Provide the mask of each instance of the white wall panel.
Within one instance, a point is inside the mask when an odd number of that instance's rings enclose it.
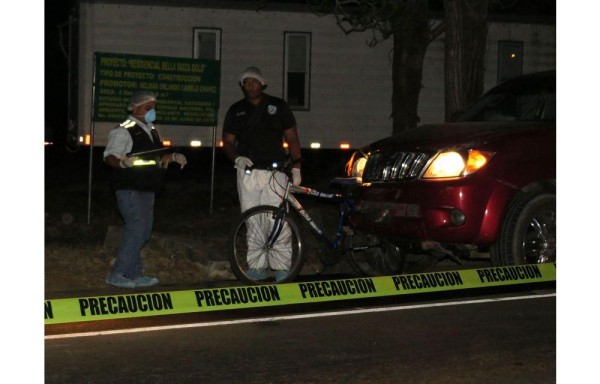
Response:
[[[283,87],[284,31],[308,32],[312,33],[310,99],[310,111],[295,111],[301,139],[304,147],[315,141],[321,142],[321,148],[337,148],[341,142],[348,142],[353,147],[359,147],[391,134],[391,41],[386,41],[371,49],[365,44],[371,33],[354,33],[346,36],[339,28],[332,17],[317,17],[309,13],[291,12],[261,12],[238,10],[123,5],[111,4],[91,4],[83,2],[81,6],[80,25],[80,126],[88,133],[91,125],[91,108],[93,51],[192,58],[193,27],[222,29],[221,54],[221,93],[217,140],[220,140],[222,123],[227,107],[243,96],[236,81],[242,70],[249,65],[257,65],[270,82],[266,92],[282,98]],[[489,33],[485,81],[487,89],[496,84],[497,40],[524,40],[524,73],[555,67],[555,27],[518,24],[491,24]],[[444,117],[444,94],[443,73],[444,45],[442,36],[433,42],[428,49],[423,70],[423,85],[418,112],[422,123],[441,122]],[[174,141],[176,145],[185,145],[192,139],[198,139],[209,146],[212,139],[212,127],[161,126],[160,130],[163,136]],[[103,146],[113,123],[95,123],[95,144]]]

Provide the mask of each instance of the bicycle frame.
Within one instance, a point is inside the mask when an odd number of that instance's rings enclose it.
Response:
[[[268,240],[270,245],[272,246],[280,233],[283,225],[282,219],[287,211],[288,206],[298,213],[301,219],[305,221],[313,234],[319,241],[332,250],[340,251],[343,253],[351,249],[354,250],[363,249],[366,247],[359,247],[347,249],[340,249],[342,240],[343,230],[349,210],[353,208],[353,204],[347,198],[340,194],[334,193],[324,193],[308,187],[294,185],[288,180],[282,202],[275,218],[275,223]],[[305,195],[338,202],[340,205],[340,212],[335,234],[332,240],[328,238],[302,205],[294,195]]]
[[[334,193],[324,193],[308,187],[299,186],[295,186],[290,183],[290,192],[287,199],[291,206],[308,225],[313,234],[325,245],[330,249],[339,250],[341,245],[343,227],[347,217],[349,209],[353,209],[353,205],[350,201],[340,194]],[[339,202],[340,206],[339,217],[334,237],[332,240],[328,238],[293,194],[313,196],[322,199]]]
[[[279,196],[274,205],[259,205],[243,213],[233,232],[233,246],[230,261],[233,271],[238,278],[251,284],[259,284],[272,281],[281,282],[292,281],[300,272],[303,264],[307,257],[303,247],[305,234],[300,230],[300,222],[304,223],[310,232],[327,251],[317,253],[324,266],[334,265],[345,258],[354,271],[361,275],[371,276],[385,271],[398,269],[395,260],[388,260],[386,255],[394,251],[377,238],[361,232],[355,232],[348,221],[355,207],[351,199],[350,190],[346,188],[340,193],[325,193],[309,187],[292,185],[290,173],[283,167],[274,167],[268,171],[285,173],[288,177],[285,181],[272,177],[270,187]],[[298,199],[300,195],[314,197],[334,203],[338,211],[335,233],[332,238],[330,231],[324,232]],[[350,187],[357,182],[352,178],[337,178],[331,181],[337,185]],[[298,213],[298,218],[291,214],[290,209]],[[377,247],[382,251],[370,252]],[[252,168],[245,171],[252,172]]]

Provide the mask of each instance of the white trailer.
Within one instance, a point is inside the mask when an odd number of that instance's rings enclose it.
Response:
[[[78,132],[83,142],[94,128],[94,146],[105,146],[109,130],[116,124],[109,122],[92,122],[93,98],[94,56],[96,52],[219,60],[221,70],[218,121],[215,127],[159,124],[162,137],[176,146],[212,146],[213,134],[219,141],[226,108],[242,97],[237,78],[246,66],[259,66],[269,83],[266,92],[286,99],[294,109],[303,148],[356,148],[390,135],[392,131],[391,110],[391,40],[386,41],[373,48],[366,46],[371,32],[346,34],[339,29],[333,16],[318,17],[302,4],[274,4],[257,12],[254,2],[208,1],[198,2],[177,0],[155,1],[81,0],[79,5],[78,84]],[[489,89],[498,82],[502,62],[501,57],[507,49],[517,49],[522,65],[520,70],[524,73],[556,68],[556,25],[505,22],[491,22],[489,30],[486,57],[485,89]],[[444,46],[443,35],[429,45],[424,64],[419,110],[421,123],[441,122],[444,118]]]

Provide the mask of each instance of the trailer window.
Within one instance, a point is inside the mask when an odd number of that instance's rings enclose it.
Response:
[[[291,109],[296,110],[309,110],[310,104],[310,76],[311,34],[304,32],[284,32],[285,47],[284,74],[284,96]]]
[[[220,60],[221,33],[221,29],[197,28],[193,28],[193,58],[212,60]]]

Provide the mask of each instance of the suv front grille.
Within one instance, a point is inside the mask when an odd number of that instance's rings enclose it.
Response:
[[[424,166],[425,166],[430,158],[428,154],[416,152],[402,152],[386,153],[378,152],[369,156],[365,168],[362,178],[364,182],[391,181],[408,180],[416,178],[420,176]]]

